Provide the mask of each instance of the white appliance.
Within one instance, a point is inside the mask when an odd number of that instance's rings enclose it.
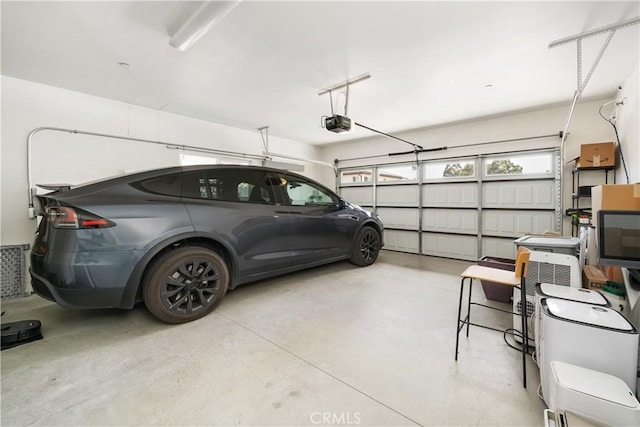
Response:
[[[540,301],[544,298],[553,298],[572,301],[604,307],[611,307],[611,305],[604,295],[597,291],[587,289],[556,285],[547,283],[540,283],[536,285],[535,306],[535,312],[532,320],[533,330],[533,336],[535,341],[537,355],[540,351],[539,344],[540,340],[538,335],[540,330],[541,312],[541,308]]]
[[[545,408],[544,415],[545,427],[601,427],[601,425],[594,422],[588,421],[581,417],[569,411],[560,411],[556,412]]]
[[[517,247],[523,246],[533,251],[539,251],[555,253],[561,253],[571,255],[578,257],[582,244],[581,239],[583,238],[546,235],[541,236],[537,235],[526,235],[515,240],[514,242]]]
[[[550,365],[551,372],[550,383],[549,409],[555,412],[569,411],[588,420],[601,424],[612,426],[640,426],[640,403],[622,380],[614,376],[597,371],[558,361],[552,361]]]
[[[639,336],[638,331],[622,314],[610,308],[552,298],[542,298],[540,302],[541,308],[540,328],[538,332],[539,340],[538,362],[544,401],[549,405],[551,373],[550,365],[552,361],[559,361],[610,374],[624,381],[629,389],[634,390],[636,386]]]
[[[581,288],[582,282],[580,262],[576,256],[559,253],[548,252],[537,250],[531,251],[527,275],[525,277],[525,286],[527,298],[526,304],[527,316],[532,316],[535,311],[535,288],[537,283],[546,283],[575,288]],[[513,328],[521,334],[521,320],[520,315],[522,308],[520,291],[515,290],[513,296]],[[530,339],[534,339],[535,335],[529,322],[529,328],[528,335]],[[521,342],[517,334],[514,336]]]

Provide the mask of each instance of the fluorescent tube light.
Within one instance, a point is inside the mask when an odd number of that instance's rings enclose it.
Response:
[[[182,51],[187,50],[211,29],[215,25],[223,19],[239,4],[241,0],[235,0],[233,1],[205,1],[195,12],[178,30],[169,41],[170,45]]]

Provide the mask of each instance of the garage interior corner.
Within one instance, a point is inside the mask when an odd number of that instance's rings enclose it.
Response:
[[[367,268],[357,268],[345,261],[250,284],[231,291],[212,314],[193,322],[169,327],[153,318],[142,304],[131,310],[67,310],[37,296],[3,302],[3,322],[25,319],[41,320],[43,339],[2,352],[2,425],[327,425],[537,425],[545,404],[536,397],[537,371],[528,357],[531,387],[522,388],[521,353],[507,346],[498,333],[476,327],[468,338],[461,336],[459,361],[454,361],[455,324],[461,273],[470,263],[382,250],[377,263]],[[485,309],[477,314],[477,320],[508,328],[512,318]],[[474,286],[474,298],[484,299],[479,286]]]

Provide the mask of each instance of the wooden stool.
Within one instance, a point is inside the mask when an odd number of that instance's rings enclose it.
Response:
[[[461,284],[458,311],[457,331],[455,355],[455,360],[458,361],[459,335],[465,324],[467,327],[466,336],[469,337],[469,326],[471,325],[502,332],[502,330],[488,326],[470,322],[471,305],[476,305],[512,314],[518,314],[513,312],[477,303],[471,301],[473,279],[481,280],[485,280],[520,289],[522,306],[520,315],[522,328],[522,351],[523,385],[526,389],[526,356],[528,353],[528,335],[526,307],[526,300],[525,277],[527,272],[530,255],[530,250],[524,247],[519,247],[516,260],[515,272],[507,271],[494,268],[475,265],[468,267],[461,275]],[[468,278],[469,283],[468,300],[468,308],[466,317],[462,320],[461,315],[462,302],[464,291],[465,282]]]

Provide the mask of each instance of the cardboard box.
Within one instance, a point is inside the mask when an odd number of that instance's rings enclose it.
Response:
[[[576,162],[576,167],[582,168],[615,167],[615,144],[612,142],[604,142],[606,143],[584,144],[581,145],[580,156]]]
[[[614,281],[620,283],[624,283],[624,278],[620,267],[614,266],[605,266],[601,269],[603,269],[605,275],[608,279],[609,280]]]
[[[640,184],[615,184],[611,185],[603,185],[592,187],[592,223],[597,229],[597,219],[599,210],[640,210]]]
[[[594,290],[602,290],[605,284],[608,279],[604,274],[598,267],[591,265],[585,265],[583,268],[582,284],[583,288]]]

